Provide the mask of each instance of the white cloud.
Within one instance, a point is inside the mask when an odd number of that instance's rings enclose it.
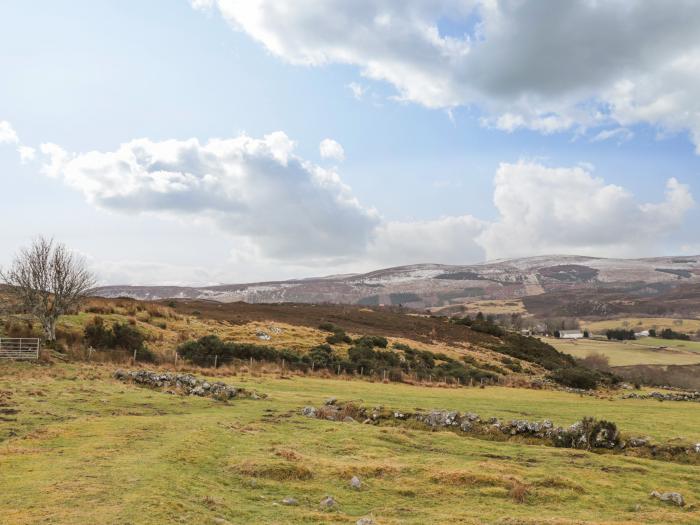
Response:
[[[36,150],[32,147],[26,146],[18,146],[17,150],[20,156],[20,159],[23,164],[31,161],[35,159]]]
[[[618,144],[630,140],[634,137],[634,133],[630,130],[626,128],[622,127],[617,127],[619,128],[607,129],[601,131],[591,139],[591,142],[597,142],[609,140],[613,139],[618,141]]]
[[[341,144],[334,140],[329,138],[326,138],[320,142],[319,149],[321,157],[325,159],[330,159],[338,161],[343,161],[345,158],[345,154],[344,149]]]
[[[625,126],[647,123],[669,132],[688,130],[700,153],[700,46],[700,2],[676,2],[671,9],[665,0],[594,1],[584,0],[562,2],[474,0],[355,0],[329,0],[322,2],[307,0],[210,0],[234,27],[241,29],[273,53],[291,63],[318,66],[334,63],[356,65],[364,77],[389,83],[399,92],[397,98],[436,108],[477,105],[484,113],[483,123],[509,131],[528,128],[547,133],[614,125]],[[357,83],[351,88],[357,97],[364,93]]]
[[[360,100],[363,98],[367,90],[365,86],[356,82],[350,82],[347,86],[352,92],[355,99]]]
[[[90,152],[71,155],[55,144],[43,144],[40,150],[50,158],[42,171],[49,176],[59,176],[70,186],[82,192],[88,202],[100,208],[127,213],[149,212],[169,217],[187,217],[210,220],[232,236],[252,239],[262,255],[270,258],[308,260],[342,257],[363,252],[379,219],[375,211],[362,207],[334,171],[324,169],[298,157],[293,152],[294,144],[283,132],[276,132],[259,139],[243,136],[230,139],[214,139],[203,145],[196,139],[155,142],[148,139],[133,140],[110,152]]]
[[[10,123],[10,122],[2,120],[4,121],[0,121],[0,144],[6,143],[11,144],[15,144],[19,143],[19,139],[17,134]]]
[[[672,178],[667,181],[665,200],[659,203],[638,204],[631,193],[619,186],[607,184],[600,178],[594,177],[585,167],[553,168],[531,162],[520,162],[516,164],[501,164],[495,178],[494,203],[499,212],[499,218],[488,226],[476,241],[484,248],[489,258],[498,258],[558,253],[618,256],[632,256],[645,254],[665,236],[680,226],[686,213],[694,204],[689,188]]]
[[[574,167],[549,167],[534,161],[500,165],[494,179],[494,202],[499,217],[491,223],[469,215],[445,217],[433,220],[389,221],[360,203],[334,170],[324,169],[295,155],[293,141],[281,131],[257,139],[246,136],[200,143],[197,139],[154,141],[147,139],[132,140],[109,152],[69,153],[53,143],[42,144],[41,150],[46,158],[42,171],[46,176],[57,177],[83,194],[90,205],[126,214],[147,213],[168,219],[214,225],[225,234],[221,241],[231,255],[202,271],[186,270],[200,282],[225,279],[235,267],[238,281],[266,277],[343,273],[385,266],[427,262],[466,264],[488,259],[552,253],[629,256],[647,255],[680,226],[694,202],[688,187],[671,178],[667,181],[665,199],[656,203],[639,203],[629,191],[592,175],[593,167],[584,163]],[[158,268],[139,263],[121,273],[114,266],[109,270],[112,277],[157,276]],[[175,265],[160,275],[159,282],[178,282]]]

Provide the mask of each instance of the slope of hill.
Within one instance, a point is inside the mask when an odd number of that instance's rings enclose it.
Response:
[[[672,294],[680,299],[688,285],[700,285],[700,257],[665,257],[645,259],[610,259],[575,256],[540,256],[520,259],[494,261],[482,264],[462,266],[433,264],[422,264],[377,270],[370,273],[284,281],[198,287],[150,286],[105,286],[94,290],[95,295],[112,298],[125,297],[153,300],[175,298],[212,300],[221,302],[276,303],[280,302],[357,304],[362,305],[401,305],[413,308],[447,308],[481,300],[505,300],[549,294],[553,297],[567,296],[573,291],[587,291],[597,294],[603,292],[638,298],[653,297],[663,294]]]

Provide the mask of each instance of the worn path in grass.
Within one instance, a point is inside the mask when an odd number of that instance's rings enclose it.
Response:
[[[679,490],[692,505],[700,500],[699,467],[548,447],[473,439],[450,433],[330,422],[300,417],[296,409],[305,404],[318,405],[329,396],[400,408],[450,408],[475,411],[484,416],[548,418],[565,425],[587,414],[612,419],[624,430],[665,440],[675,437],[700,440],[700,404],[628,400],[602,400],[563,393],[499,388],[475,389],[442,389],[350,381],[301,378],[227,378],[228,382],[269,392],[268,400],[237,400],[227,405],[206,399],[179,397],[116,382],[109,377],[110,368],[65,365],[43,368],[32,365],[0,365],[1,402],[20,411],[0,422],[0,502],[3,523],[105,523],[109,524],[212,523],[219,517],[234,523],[351,523],[370,514],[380,524],[471,523],[573,524],[700,523],[700,509],[677,509],[647,498],[651,490]],[[515,502],[508,494],[515,480],[529,487],[522,503]],[[338,511],[319,511],[318,502],[328,493],[338,499]],[[353,492],[347,483],[353,474],[363,478],[363,490]],[[278,504],[285,495],[298,498],[299,506],[285,506]]]

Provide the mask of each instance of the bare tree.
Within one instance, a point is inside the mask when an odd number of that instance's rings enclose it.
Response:
[[[73,254],[62,243],[54,243],[53,239],[39,237],[27,248],[22,249],[15,258],[10,268],[5,271],[0,270],[0,278],[15,290],[26,309],[39,319],[47,341],[55,341],[55,329],[58,318],[77,306],[85,296],[86,292],[95,285],[95,278],[87,268],[84,259]]]

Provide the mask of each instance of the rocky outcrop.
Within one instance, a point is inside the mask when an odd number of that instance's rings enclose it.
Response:
[[[146,370],[120,370],[114,371],[114,378],[126,382],[130,382],[142,386],[156,389],[163,389],[168,392],[201,397],[209,397],[221,400],[228,400],[241,397],[257,399],[265,396],[226,384],[222,382],[210,382],[196,377],[190,374],[168,373],[155,372]]]

